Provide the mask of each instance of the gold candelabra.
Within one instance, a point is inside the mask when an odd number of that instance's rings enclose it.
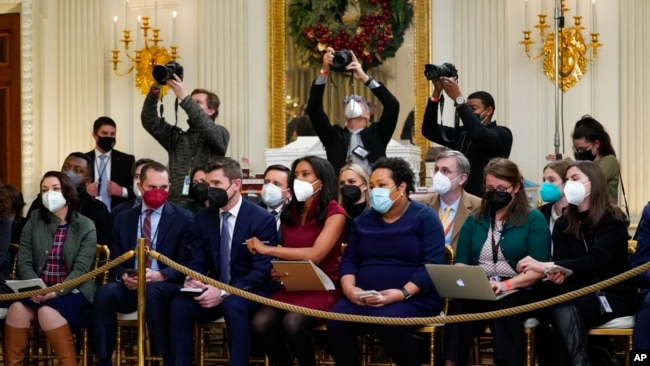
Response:
[[[558,39],[559,45],[555,45],[555,32],[546,33],[546,29],[550,27],[546,22],[547,15],[542,11],[538,15],[538,23],[534,27],[538,29],[542,46],[538,55],[531,55],[530,50],[535,41],[531,40],[531,31],[528,27],[527,15],[528,11],[528,1],[526,0],[526,28],[523,32],[524,37],[520,44],[524,45],[526,55],[530,60],[535,60],[544,56],[543,65],[544,74],[548,76],[551,82],[555,84],[555,60],[554,56],[556,47],[558,47],[559,61],[560,66],[558,71],[559,77],[559,86],[564,93],[577,83],[587,71],[587,62],[594,61],[598,54],[598,48],[603,45],[597,41],[599,34],[596,30],[596,23],[595,0],[592,0],[592,24],[591,43],[586,44],[582,34],[583,27],[581,23],[583,17],[578,14],[579,0],[576,0],[576,13],[573,26],[561,28]],[[565,7],[565,0],[561,0],[561,17],[570,9]],[[587,56],[591,49],[591,57]]]
[[[178,47],[176,44],[176,12],[174,12],[173,17],[172,45],[168,49],[158,45],[164,40],[159,37],[160,29],[151,27],[147,16],[138,17],[138,24],[143,33],[143,47],[140,49],[135,49],[133,54],[129,49],[129,44],[133,42],[131,35],[131,31],[127,29],[123,29],[123,38],[118,41],[124,43],[124,50],[127,60],[131,64],[128,70],[124,72],[118,72],[118,64],[123,62],[120,58],[120,50],[117,49],[117,17],[115,17],[114,32],[114,47],[111,60],[115,74],[119,76],[124,76],[136,69],[135,86],[143,95],[147,95],[155,80],[152,75],[153,68],[157,65],[166,65],[168,62],[173,61],[180,57],[177,52]],[[140,35],[138,32],[135,48],[140,48]],[[168,87],[164,84],[161,89],[161,98],[166,92]],[[149,37],[150,30],[152,34],[151,40]]]

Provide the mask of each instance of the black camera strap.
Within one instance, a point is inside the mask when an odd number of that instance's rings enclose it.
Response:
[[[180,135],[184,132],[177,126],[178,122],[178,115],[177,117],[179,101],[175,97],[175,114],[174,112],[175,122],[172,127],[171,132],[169,137],[170,139],[170,148],[173,150],[176,146],[180,137]],[[159,109],[160,118],[162,123],[167,123],[164,117],[164,104],[161,98]]]
[[[442,137],[443,142],[449,144],[455,142],[458,138],[460,123],[460,118],[458,112],[455,112],[454,123],[453,140],[448,137],[446,133],[444,128],[440,128],[441,139]],[[444,109],[444,102],[445,100],[444,93],[441,93],[439,99],[440,121],[440,126],[443,127],[442,120]]]

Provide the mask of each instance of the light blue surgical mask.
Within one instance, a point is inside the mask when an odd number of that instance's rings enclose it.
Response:
[[[388,211],[392,206],[397,199],[391,200],[390,196],[390,192],[392,188],[373,188],[370,193],[370,203],[372,208],[376,211],[380,213],[384,213]]]
[[[552,203],[558,202],[561,198],[561,194],[560,187],[554,184],[548,182],[544,182],[540,189],[540,194],[542,201]]]

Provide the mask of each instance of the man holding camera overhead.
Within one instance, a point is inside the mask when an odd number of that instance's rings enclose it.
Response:
[[[154,70],[154,76],[156,80],[145,100],[141,115],[142,126],[168,151],[168,165],[171,183],[169,201],[185,208],[191,201],[189,194],[191,183],[190,175],[193,169],[214,159],[225,155],[229,141],[229,132],[224,126],[214,123],[218,113],[220,101],[217,95],[205,89],[194,89],[190,95],[184,89],[182,79],[182,67],[177,64],[166,76],[161,75],[160,69]],[[158,115],[156,108],[160,93],[160,85],[166,84],[172,89],[189,118],[188,120],[189,130],[183,131],[174,125],[168,123]],[[167,66],[156,66],[171,69]]]
[[[340,50],[336,52],[329,46],[323,56],[323,64],[319,75],[312,85],[307,106],[306,113],[310,118],[315,131],[325,148],[327,157],[337,173],[346,163],[353,162],[359,163],[370,171],[370,165],[380,158],[386,156],[386,148],[396,127],[399,111],[399,102],[384,86],[365,73],[353,52],[349,50]],[[381,102],[384,108],[383,112],[379,120],[368,128],[368,122],[370,115],[368,104],[362,96],[353,95],[344,99],[346,128],[335,125],[331,125],[328,117],[323,108],[323,96],[328,75],[330,71],[349,73],[356,80],[363,82]]]
[[[441,66],[429,65],[425,66],[425,76],[434,83],[434,90],[427,104],[422,123],[422,133],[427,139],[463,153],[469,161],[471,169],[465,188],[467,192],[479,197],[483,196],[484,190],[482,183],[483,170],[489,160],[495,157],[509,157],[511,150],[513,139],[511,131],[506,127],[497,125],[492,119],[495,109],[495,105],[493,97],[485,91],[478,91],[471,94],[465,100],[457,82],[457,71],[452,64],[445,64]],[[446,127],[438,122],[438,108],[443,102],[442,91],[454,101],[456,110],[456,122],[454,127]],[[462,121],[462,127],[458,121]]]

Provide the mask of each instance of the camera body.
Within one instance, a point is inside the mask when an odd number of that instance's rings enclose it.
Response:
[[[451,77],[458,78],[458,71],[452,63],[445,63],[441,65],[426,64],[425,67],[424,74],[427,80],[437,80],[443,77]]]
[[[174,61],[170,61],[165,65],[157,65],[153,67],[152,74],[153,77],[159,85],[165,85],[167,80],[171,78],[174,74],[178,76],[183,81],[183,67],[178,63]]]
[[[335,51],[333,57],[332,63],[329,70],[336,72],[347,72],[346,68],[353,60],[352,54],[350,50],[346,49],[340,49],[342,50]]]

